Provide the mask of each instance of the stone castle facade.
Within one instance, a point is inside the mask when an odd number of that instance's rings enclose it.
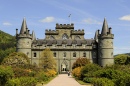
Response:
[[[112,29],[107,27],[109,26],[108,25],[106,20],[105,18],[103,24],[102,29],[100,34],[100,30],[97,30],[93,39],[85,39],[84,37],[85,33],[84,30],[74,30],[74,24],[56,24],[55,30],[50,30],[52,29],[46,30],[45,31],[45,38],[43,39],[36,39],[34,31],[30,34],[30,30],[27,27],[26,21],[24,18],[21,28],[20,33],[18,33],[18,29],[16,29],[16,34],[17,44],[16,48],[17,52],[22,52],[26,54],[29,58],[31,62],[31,64],[35,64],[39,65],[39,60],[41,52],[46,48],[50,48],[57,63],[57,69],[59,73],[64,72],[65,72],[68,70],[72,70],[72,66],[76,59],[80,57],[88,58],[92,63],[96,63],[100,65],[101,66],[111,65],[114,64],[113,53],[113,40],[114,36],[112,33]]]

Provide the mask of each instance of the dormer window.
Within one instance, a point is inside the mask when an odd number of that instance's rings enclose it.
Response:
[[[67,34],[65,32],[62,36],[62,39],[68,39],[69,38]]]

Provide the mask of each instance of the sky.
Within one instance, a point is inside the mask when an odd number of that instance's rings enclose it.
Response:
[[[89,39],[94,38],[95,32],[96,30],[100,29],[101,31],[104,18],[106,18],[108,25],[108,26],[112,28],[112,32],[114,35],[114,54],[129,53],[130,53],[130,4],[130,0],[0,0],[0,30],[1,30],[14,36],[16,32],[16,28],[20,31],[23,19],[24,18],[26,18],[27,26],[30,31],[34,31],[36,36],[36,38],[43,39],[44,39],[45,35],[45,31],[46,29],[50,29],[55,30],[56,23],[63,24],[67,24],[74,23],[74,26],[75,30],[82,29],[84,29],[85,34],[84,38]],[[68,16],[71,14],[70,18]]]

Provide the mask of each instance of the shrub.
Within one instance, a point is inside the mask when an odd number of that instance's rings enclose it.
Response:
[[[13,68],[13,69],[15,76],[15,77],[28,76],[34,76],[35,74],[35,72],[34,72],[29,69],[25,69],[16,67],[17,68]]]
[[[81,77],[81,71],[82,67],[78,67],[74,69],[73,70],[72,72],[73,76],[74,76],[78,78],[79,80]]]
[[[19,78],[20,82],[21,85],[19,86],[36,86],[37,80],[35,78],[31,77],[21,77]]]
[[[94,85],[95,86],[114,86],[114,82],[113,81],[106,78],[94,78],[92,81],[92,82]]]
[[[88,64],[84,66],[81,71],[81,79],[85,78],[86,77],[93,77],[93,73],[96,71],[101,69],[101,67],[96,64]]]
[[[91,83],[93,79],[94,78],[86,77],[82,80],[87,83]]]
[[[20,80],[17,78],[12,78],[14,79],[10,79],[7,81],[5,86],[21,86]]]
[[[55,70],[51,69],[53,70],[50,70],[44,74],[48,77],[53,77],[57,74]]]
[[[48,81],[49,79],[50,78],[46,76],[45,72],[38,72],[37,76],[36,74],[37,79],[39,82],[44,81]]]
[[[77,59],[76,62],[73,63],[72,69],[77,68],[75,67],[80,67],[85,66],[85,65],[90,63],[90,60],[86,58],[81,58],[81,57]]]
[[[0,65],[0,86],[4,86],[7,81],[11,78],[12,78],[14,74],[12,68],[8,66],[4,66]]]

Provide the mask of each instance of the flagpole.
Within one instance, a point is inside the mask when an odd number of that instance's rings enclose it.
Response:
[[[68,16],[70,20],[70,25],[71,23],[71,14],[68,15],[70,16]]]

